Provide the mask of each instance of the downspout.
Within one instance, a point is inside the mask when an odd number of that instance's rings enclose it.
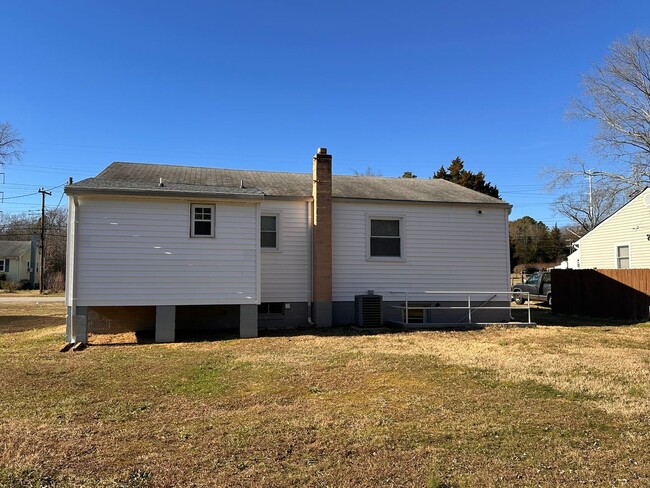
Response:
[[[512,284],[511,281],[511,272],[510,265],[511,261],[510,250],[509,224],[509,217],[513,208],[509,205],[505,213],[505,220],[506,254],[507,280],[507,285],[506,290],[510,290]]]
[[[70,328],[68,342],[73,343],[76,341],[76,333],[75,320],[77,313],[76,269],[77,265],[77,234],[79,203],[77,195],[73,195],[72,199],[73,207],[72,218],[69,222],[70,225],[68,231],[71,237],[70,244],[72,252],[70,256],[71,262],[69,273],[69,282],[66,291],[68,294],[68,300],[70,307]]]
[[[313,201],[306,201],[306,220],[308,239],[308,262],[309,297],[307,304],[307,323],[310,327],[314,325],[312,318],[312,307],[314,286],[313,285],[313,228],[312,209]]]
[[[511,275],[511,269],[510,267],[511,263],[510,248],[509,225],[509,217],[512,210],[512,206],[508,206],[508,207],[504,213],[505,219],[505,229],[506,259],[507,279],[506,283],[507,285],[505,289],[506,291],[511,289],[512,284]],[[510,310],[509,319],[511,321],[515,320],[514,319]]]

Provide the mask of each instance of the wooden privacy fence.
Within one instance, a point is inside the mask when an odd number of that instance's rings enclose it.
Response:
[[[612,317],[635,320],[648,320],[650,308],[650,269],[603,269],[573,270],[553,269],[552,274],[552,295],[554,312],[601,317]]]

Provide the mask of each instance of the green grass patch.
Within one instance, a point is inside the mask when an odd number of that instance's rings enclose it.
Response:
[[[61,309],[26,310],[28,327],[0,335],[0,486],[148,487],[167,486],[420,486],[441,487],[502,486],[575,486],[588,480],[594,486],[646,485],[650,479],[650,455],[645,447],[650,437],[648,375],[650,331],[645,327],[541,327],[534,329],[489,329],[464,333],[417,332],[365,335],[339,329],[237,340],[179,344],[95,345],[80,353],[58,353],[63,321]],[[38,326],[38,313],[61,322]]]

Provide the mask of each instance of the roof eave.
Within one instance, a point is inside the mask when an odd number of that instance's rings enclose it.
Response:
[[[381,199],[350,197],[333,196],[331,199],[341,201],[368,202],[379,203],[387,203],[419,204],[432,205],[432,204],[439,205],[459,205],[468,206],[485,205],[508,208],[511,209],[512,205],[506,202],[457,202],[442,200],[412,200],[390,199]]]
[[[261,201],[266,197],[262,194],[223,193],[178,191],[158,189],[147,190],[125,189],[90,188],[74,187],[66,186],[64,189],[64,194],[71,195],[85,194],[90,195],[94,194],[103,195],[143,196],[168,197],[193,198],[231,199]]]

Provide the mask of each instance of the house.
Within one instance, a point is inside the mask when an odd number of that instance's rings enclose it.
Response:
[[[636,268],[650,268],[650,189],[645,189],[617,211],[577,241],[574,245],[576,249],[568,258],[568,268],[575,269],[613,269]]]
[[[343,176],[332,176],[332,157],[321,147],[313,159],[313,173],[288,173],[114,162],[97,176],[65,187],[69,199],[68,254],[66,294],[69,341],[85,341],[88,332],[154,329],[157,342],[175,341],[177,335],[191,328],[237,328],[241,337],[257,337],[258,330],[309,325],[325,326],[359,323],[369,310],[376,313],[375,321],[428,322],[460,320],[459,311],[448,307],[467,304],[467,290],[509,291],[508,204],[444,180]],[[480,303],[472,316],[472,321],[508,321],[510,309],[486,310]],[[482,304],[495,299],[495,295],[475,298]]]
[[[24,280],[29,280],[33,287],[35,280],[35,271],[37,271],[38,261],[38,252],[36,238],[31,241],[0,241],[0,275],[4,275],[6,280],[18,282]]]

